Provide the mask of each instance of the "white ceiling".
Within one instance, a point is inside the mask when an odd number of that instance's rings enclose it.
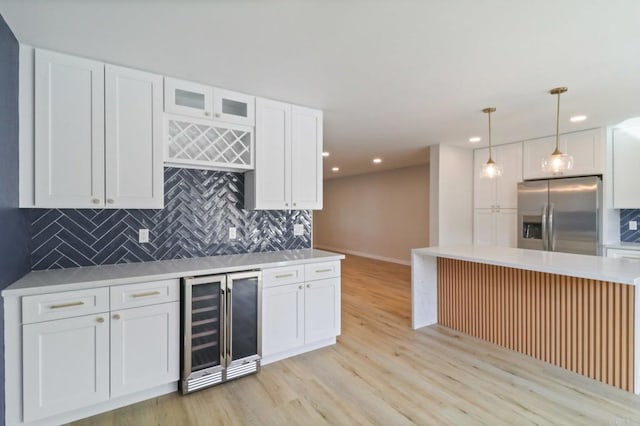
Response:
[[[421,1],[331,0],[204,0],[194,1],[0,0],[0,11],[21,42],[193,80],[243,92],[323,109],[325,113],[325,148],[332,154],[325,162],[325,177],[337,176],[327,169],[337,164],[346,175],[427,162],[427,146],[436,143],[466,144],[469,136],[480,135],[486,140],[486,116],[479,111],[485,106],[495,106],[494,141],[501,143],[555,133],[555,99],[546,92],[553,87],[566,84],[570,90],[562,99],[562,131],[568,131],[613,124],[640,114],[640,0],[425,0]],[[584,113],[590,118],[582,124],[568,123],[569,115]],[[385,159],[380,166],[371,165],[374,155]]]

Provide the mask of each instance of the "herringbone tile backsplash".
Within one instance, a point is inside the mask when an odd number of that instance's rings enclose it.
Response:
[[[640,243],[640,230],[629,230],[628,225],[628,221],[640,221],[640,210],[636,209],[620,209],[620,241],[625,242]]]
[[[32,209],[28,213],[31,225],[31,267],[36,270],[209,256],[217,255],[307,248],[311,247],[311,217],[309,211],[250,211],[244,209],[244,180],[242,174],[212,171],[165,168],[165,208],[161,210]],[[138,244],[138,229],[150,230],[150,243]],[[293,224],[304,224],[304,236],[293,236]],[[233,226],[237,228],[237,240],[228,240],[228,229]]]

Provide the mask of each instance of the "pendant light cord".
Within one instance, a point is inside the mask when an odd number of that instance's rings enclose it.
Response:
[[[488,118],[489,136],[489,160],[492,160],[492,141],[491,134],[492,136],[491,123],[491,113],[489,110],[488,114]]]
[[[559,140],[559,122],[560,102],[560,97],[561,93],[562,92],[558,91],[557,96],[557,112],[556,131],[556,137],[555,152],[559,151],[558,150]]]

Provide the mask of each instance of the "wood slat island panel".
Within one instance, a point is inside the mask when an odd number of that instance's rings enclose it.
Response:
[[[488,264],[438,257],[437,262],[438,323],[451,328],[629,391],[634,392],[634,350],[635,286],[610,282],[513,268]]]

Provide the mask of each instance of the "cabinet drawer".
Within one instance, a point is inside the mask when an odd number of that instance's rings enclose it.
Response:
[[[263,277],[263,287],[267,287],[288,284],[304,282],[305,278],[304,273],[304,266],[301,265],[277,268],[265,269],[262,271]]]
[[[180,281],[177,279],[141,283],[118,286],[113,286],[110,290],[111,310],[124,309],[176,301],[179,301],[179,285]]]
[[[613,249],[609,248],[607,251],[607,257],[620,258],[630,259],[633,260],[640,261],[640,250],[626,249]]]
[[[305,265],[305,281],[310,281],[328,278],[336,277],[340,277],[340,261],[333,261],[329,262],[326,262],[309,264]]]
[[[42,295],[26,296],[22,298],[22,319],[24,324],[88,315],[108,311],[109,309],[109,288],[101,288],[44,294]]]

